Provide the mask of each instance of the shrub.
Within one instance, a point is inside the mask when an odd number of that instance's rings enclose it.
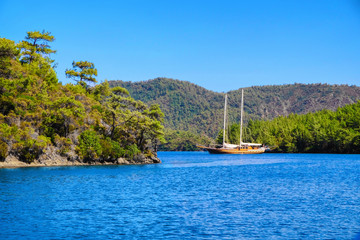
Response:
[[[125,152],[126,152],[124,148],[122,148],[118,142],[114,141],[111,142],[112,146],[112,150],[114,159],[119,159],[117,158],[123,157],[125,156]]]
[[[28,138],[23,141],[19,141],[13,145],[13,149],[16,155],[18,156],[19,160],[27,163],[31,163],[40,156],[43,152],[43,151],[49,143],[49,139],[43,136],[39,136],[38,139],[36,139]]]
[[[8,154],[8,147],[6,143],[4,141],[0,140],[0,161],[5,161],[6,158]]]
[[[52,116],[48,116],[44,117],[44,119],[41,124],[40,127],[41,134],[51,138],[52,143],[56,144],[55,143],[55,139],[56,135],[65,136],[66,134],[65,121],[63,117],[56,115],[50,115]]]
[[[0,100],[0,113],[4,115],[7,115],[11,112],[9,111],[14,111],[15,109],[15,105],[14,103],[10,101],[5,99],[6,98],[1,97]]]
[[[100,139],[96,132],[92,130],[86,130],[80,134],[79,139],[78,137],[79,143],[76,150],[79,155],[83,160],[88,162],[91,161],[98,159],[101,155],[102,151],[102,147],[100,143]]]
[[[118,142],[114,141],[109,138],[107,138],[101,140],[102,152],[102,159],[106,160],[110,160],[113,161],[125,155],[125,149],[122,148]]]
[[[72,143],[71,139],[63,137],[60,137],[60,136],[56,134],[54,139],[55,145],[55,146],[59,148],[58,153],[59,151],[60,155],[63,155],[69,151],[72,144]]]
[[[149,158],[154,157],[154,154],[151,150],[147,149],[144,153],[145,157],[151,157]]]
[[[101,105],[95,105],[91,106],[92,111],[93,110],[96,110],[100,113],[104,112],[103,111],[103,107],[102,109]]]
[[[126,151],[125,154],[127,157],[132,158],[140,153],[141,153],[141,152],[138,148],[136,144],[132,144],[134,145],[130,145],[126,147]]]
[[[16,126],[14,126],[12,127],[5,123],[1,123],[3,124],[0,124],[0,133],[1,137],[7,141],[13,139],[14,136],[17,135],[18,131],[18,127]]]

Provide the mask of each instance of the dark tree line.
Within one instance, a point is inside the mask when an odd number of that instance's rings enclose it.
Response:
[[[326,110],[300,115],[291,113],[288,117],[280,116],[272,120],[256,120],[254,121],[250,120],[244,130],[244,135],[245,141],[262,143],[268,145],[274,152],[295,153],[360,153],[360,100],[356,103],[347,105],[343,107],[339,108],[335,111]],[[231,143],[238,143],[239,131],[239,125],[233,124],[230,129],[229,134]],[[222,140],[222,131],[217,138]]]

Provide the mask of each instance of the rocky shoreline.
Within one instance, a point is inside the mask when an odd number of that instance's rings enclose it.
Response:
[[[83,166],[106,165],[131,165],[152,164],[161,163],[161,160],[155,156],[151,157],[146,157],[142,154],[136,155],[133,159],[127,158],[119,158],[114,162],[100,161],[82,162],[79,158],[75,156],[71,157],[67,156],[62,156],[52,149],[47,149],[42,155],[32,163],[28,163],[20,161],[16,156],[10,155],[6,157],[5,161],[0,162],[0,168],[10,168],[33,167],[41,167],[64,166]]]

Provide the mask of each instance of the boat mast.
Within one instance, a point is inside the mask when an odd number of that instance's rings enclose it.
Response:
[[[242,142],[242,135],[243,119],[243,101],[244,103],[243,94],[243,90],[242,88],[242,92],[241,105],[241,113],[240,128],[240,139],[239,146],[241,146]]]
[[[225,143],[226,127],[226,115],[227,99],[227,94],[225,94],[225,98],[224,113],[224,121],[223,136],[223,147]]]

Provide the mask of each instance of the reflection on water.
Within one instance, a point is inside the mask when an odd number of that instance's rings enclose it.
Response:
[[[0,239],[196,239],[352,239],[360,229],[360,155],[306,154],[219,155],[213,155],[203,152],[192,153],[160,152],[159,156],[163,162],[162,164],[140,166],[97,166],[0,169]]]
[[[246,158],[248,159],[243,159],[239,158],[241,159],[220,159],[215,161],[201,162],[189,162],[191,163],[184,161],[176,161],[169,164],[164,165],[165,168],[182,167],[205,167],[224,166],[235,166],[239,165],[268,164],[287,162],[289,160],[283,159],[270,159],[272,160],[266,159],[252,159]]]

